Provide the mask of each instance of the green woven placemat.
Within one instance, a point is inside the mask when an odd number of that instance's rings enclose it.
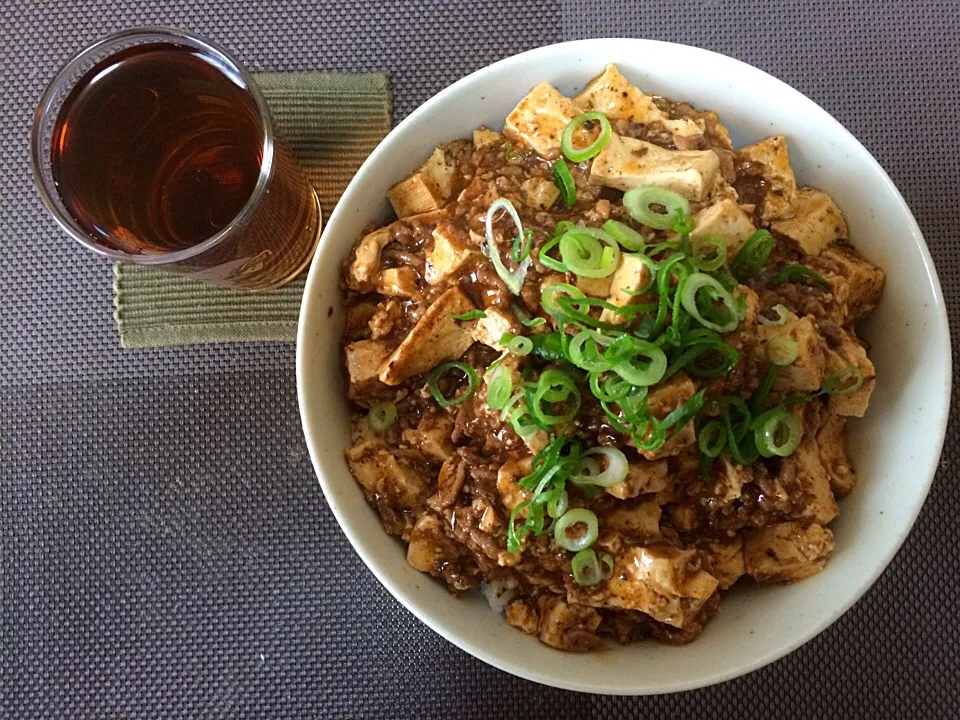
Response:
[[[248,341],[294,341],[304,281],[303,276],[277,290],[261,293],[240,293],[150,268],[121,264],[114,265],[115,317],[122,346],[129,349],[200,343]],[[273,113],[276,126],[317,191],[325,220],[361,163],[391,129],[392,99],[388,76],[382,73],[352,74],[310,72],[306,73],[260,73],[255,77]]]

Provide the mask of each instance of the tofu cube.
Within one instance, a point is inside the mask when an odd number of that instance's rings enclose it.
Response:
[[[831,395],[828,405],[828,411],[833,414],[849,417],[863,417],[868,407],[871,396],[876,384],[876,370],[865,349],[850,331],[845,330],[843,341],[839,348],[828,348],[826,355],[826,372],[827,376],[853,366],[858,368],[863,375],[864,381],[858,390],[845,395]]]
[[[839,511],[831,486],[830,479],[822,462],[818,445],[815,437],[805,436],[793,454],[783,460],[778,478],[786,486],[791,482],[798,483],[807,503],[797,518],[825,525],[835,518]]]
[[[668,381],[651,392],[648,397],[648,408],[652,416],[662,419],[685,402],[691,399],[696,393],[696,386],[685,373],[681,372],[675,375]],[[688,422],[681,428],[673,428],[674,435],[657,451],[641,451],[642,455],[649,460],[655,460],[680,454],[687,447],[696,442],[695,431],[692,422]]]
[[[725,590],[732,586],[740,578],[746,573],[743,539],[738,535],[728,540],[717,540],[708,542],[702,549],[705,558],[704,567],[712,575],[717,578],[720,589]]]
[[[380,273],[380,255],[384,246],[389,243],[393,236],[393,232],[397,224],[395,223],[367,234],[357,245],[353,257],[349,263],[346,275],[346,282],[349,288],[361,292],[371,292],[375,289]]]
[[[345,347],[345,361],[349,384],[348,397],[355,401],[371,390],[380,386],[379,375],[379,370],[382,364],[391,353],[393,348],[386,342],[381,340],[362,340],[350,344]]]
[[[521,189],[523,193],[526,204],[532,208],[543,211],[548,210],[558,198],[560,194],[559,190],[554,182],[550,179],[534,177],[526,180],[521,184]]]
[[[388,385],[397,385],[410,377],[427,372],[441,362],[458,359],[474,343],[471,329],[454,320],[452,314],[460,314],[475,309],[472,303],[459,288],[454,287],[448,290],[433,302],[396,350],[384,361],[379,372],[380,380]]]
[[[602,647],[603,643],[595,633],[601,622],[601,616],[592,608],[566,602],[554,595],[543,595],[538,599],[540,620],[538,631],[541,642],[557,649],[574,652],[584,652]]]
[[[481,127],[473,131],[472,141],[475,149],[479,149],[498,144],[503,140],[502,134],[485,127]]]
[[[441,463],[452,457],[455,447],[451,438],[454,427],[454,421],[446,414],[426,414],[420,420],[416,428],[411,428],[403,431],[402,436],[403,440],[411,446],[417,449],[427,460]]]
[[[455,167],[453,162],[442,148],[438,147],[426,162],[411,175],[387,191],[387,196],[399,219],[440,209],[451,196],[454,183]]]
[[[786,219],[777,220],[770,225],[773,230],[791,239],[804,254],[811,255],[818,255],[832,242],[847,239],[848,234],[846,222],[834,201],[826,192],[813,188],[805,187],[799,189],[796,193],[791,216]]]
[[[411,532],[407,552],[407,561],[410,566],[418,570],[438,577],[442,575],[441,570],[447,563],[456,559],[458,554],[455,544],[445,534],[441,520],[435,515],[431,513],[425,513],[418,518]]]
[[[603,524],[604,530],[611,530],[628,536],[639,537],[655,537],[660,535],[659,526],[661,514],[661,508],[656,502],[626,501],[618,504],[614,510],[603,518]]]
[[[421,295],[418,285],[418,277],[415,269],[408,266],[396,268],[389,268],[381,272],[377,285],[377,292],[383,295],[413,299],[419,299]]]
[[[714,186],[719,173],[720,162],[717,154],[710,150],[704,151],[689,150],[685,151],[669,150],[641,140],[613,135],[609,143],[593,160],[590,177],[591,182],[625,191],[632,188],[647,185],[658,186],[678,193],[695,202],[703,202]]]
[[[824,344],[811,315],[800,319],[793,315],[783,325],[761,325],[756,329],[759,341],[760,363],[765,366],[769,364],[766,347],[771,340],[778,337],[786,338],[796,343],[798,347],[798,356],[795,362],[781,368],[774,383],[774,390],[781,391],[815,392],[822,386],[826,364]]]
[[[674,138],[677,147],[694,147],[703,136],[703,128],[694,121],[686,118],[672,120],[658,108],[652,98],[641,91],[627,80],[614,64],[607,64],[603,72],[589,82],[583,91],[572,99],[574,103],[585,110],[601,112],[610,119],[623,119],[646,125],[660,122]]]
[[[532,456],[517,460],[511,460],[503,464],[497,474],[497,488],[504,506],[507,510],[512,511],[515,506],[530,499],[530,491],[520,488],[518,484],[519,480],[529,475],[532,470]]]
[[[516,628],[529,635],[536,635],[539,627],[539,614],[534,606],[532,602],[522,599],[511,602],[505,609],[505,618],[508,624]]]
[[[776,135],[741,149],[739,153],[753,163],[762,165],[762,172],[767,184],[767,191],[762,203],[760,217],[766,223],[791,216],[791,212],[797,190],[797,182],[790,162],[786,138],[782,135]]]
[[[595,607],[633,610],[645,613],[660,622],[680,629],[692,621],[720,585],[717,579],[700,568],[699,552],[691,549],[685,550],[664,546],[627,546],[616,556],[612,574],[605,584],[592,588],[568,587],[567,601]]]
[[[613,274],[604,278],[591,278],[577,275],[575,281],[575,286],[582,292],[589,297],[606,298],[610,295],[613,281]],[[558,281],[565,282],[565,279]]]
[[[621,261],[616,271],[610,277],[610,290],[606,301],[618,307],[623,307],[633,304],[638,301],[638,296],[631,294],[649,285],[651,277],[648,266],[639,260],[636,255],[626,253],[621,255]],[[623,324],[627,322],[627,316],[621,314],[605,308],[601,314],[601,321],[610,323]]]
[[[476,321],[473,331],[473,336],[475,340],[503,352],[507,348],[501,344],[500,340],[505,333],[517,334],[519,330],[519,325],[512,315],[494,306],[485,310],[486,317]]]
[[[347,451],[347,462],[353,476],[368,492],[385,496],[398,506],[407,509],[415,509],[426,489],[426,483],[423,477],[408,465],[400,461],[397,456],[378,441],[367,441],[354,446]]]
[[[836,497],[841,498],[849,494],[856,485],[856,476],[847,452],[845,431],[847,418],[837,415],[829,415],[820,425],[816,437],[821,461],[828,475],[831,487]]]
[[[720,237],[726,242],[728,259],[732,260],[746,241],[756,230],[749,217],[733,199],[726,198],[699,211],[695,216],[696,226],[691,234],[692,238],[714,235]]]
[[[885,281],[884,272],[867,261],[852,248],[845,245],[834,244],[823,250],[820,256],[823,260],[832,263],[846,282],[848,289],[846,301],[847,311],[847,321],[852,323],[867,317],[876,307],[881,297]]]
[[[736,464],[730,457],[723,455],[714,462],[714,487],[713,492],[721,506],[728,506],[741,497],[743,485],[753,481],[754,477],[752,467]]]
[[[459,272],[461,268],[480,257],[480,252],[456,226],[448,222],[441,222],[432,233],[433,242],[426,252],[425,280],[431,285],[435,285]]]
[[[548,82],[542,82],[536,86],[524,97],[507,117],[504,126],[504,135],[511,140],[519,141],[530,147],[543,158],[553,159],[559,156],[561,136],[568,123],[582,112],[569,98],[564,96]]]
[[[747,573],[759,582],[793,582],[804,579],[822,570],[835,547],[832,532],[816,523],[785,522],[749,532],[744,543],[745,566]]]
[[[630,462],[626,479],[622,483],[605,488],[608,493],[622,500],[634,498],[642,494],[657,493],[667,488],[667,461],[663,460],[657,461],[641,461]]]

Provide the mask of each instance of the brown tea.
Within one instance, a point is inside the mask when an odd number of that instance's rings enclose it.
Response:
[[[126,48],[100,62],[79,80],[59,113],[53,135],[51,170],[65,208],[97,243],[128,253],[141,254],[167,253],[193,247],[227,227],[243,209],[256,187],[264,158],[265,138],[258,107],[243,78],[200,50],[185,46],[156,43]],[[287,150],[280,144],[274,146],[273,167],[263,200],[236,237],[203,252],[193,265],[202,278],[233,286],[262,288],[281,284],[302,268],[313,251],[319,224],[316,196]]]

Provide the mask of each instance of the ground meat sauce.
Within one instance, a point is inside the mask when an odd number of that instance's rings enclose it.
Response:
[[[582,287],[588,295],[605,299],[610,283],[586,283],[571,272],[559,273],[541,263],[541,252],[561,220],[597,228],[610,218],[627,223],[653,245],[677,236],[636,224],[622,205],[622,191],[591,181],[591,161],[567,164],[576,188],[576,203],[567,208],[555,189],[552,166],[557,156],[545,158],[521,139],[482,129],[473,140],[458,140],[439,146],[447,183],[422,190],[445,198],[438,209],[407,213],[387,226],[373,265],[368,264],[370,227],[346,262],[343,287],[347,319],[343,335],[354,420],[348,463],[387,531],[409,544],[407,561],[461,592],[480,587],[503,606],[509,623],[559,649],[581,651],[600,647],[599,635],[624,643],[650,638],[674,646],[694,640],[718,611],[722,597],[741,575],[789,582],[817,571],[833,547],[829,531],[822,528],[836,513],[830,467],[849,467],[840,435],[828,441],[823,434],[846,419],[829,396],[805,390],[813,399],[793,409],[805,438],[793,456],[763,458],[748,467],[737,466],[727,453],[704,466],[693,430],[654,453],[639,453],[582,381],[580,413],[561,430],[584,447],[620,447],[631,467],[626,481],[607,490],[566,484],[570,507],[593,511],[600,529],[595,548],[614,558],[616,572],[597,586],[579,587],[572,574],[572,554],[557,545],[551,532],[526,537],[518,554],[507,551],[510,510],[530,494],[516,483],[530,472],[529,458],[547,441],[524,440],[486,400],[487,369],[501,358],[498,335],[478,339],[456,358],[477,370],[479,390],[461,404],[441,408],[427,384],[428,369],[386,385],[381,364],[416,334],[435,302],[456,287],[478,310],[503,312],[511,334],[532,336],[559,329],[541,304],[543,287],[560,282]],[[833,356],[848,357],[853,328],[843,319],[850,288],[845,258],[860,258],[853,250],[843,256],[807,255],[791,237],[774,231],[775,247],[760,271],[736,290],[743,298],[755,297],[755,314],[723,339],[740,354],[733,368],[719,377],[696,379],[680,373],[675,386],[691,383],[711,397],[753,398],[769,366],[762,345],[783,305],[799,325],[808,317],[815,341],[794,365],[798,383],[807,382],[808,363],[820,383]],[[719,159],[719,179],[711,197],[735,198],[757,227],[768,188],[767,167],[739,156],[715,113],[653,95],[661,120],[612,119],[612,132],[669,149],[714,151]],[[529,237],[533,258],[519,293],[515,296],[493,266],[484,240],[487,209],[500,197],[510,198]],[[455,271],[437,280],[431,257],[440,232],[450,236],[462,258]],[[795,262],[814,268],[830,281],[829,289],[804,281],[778,283],[777,270]],[[516,230],[505,212],[493,222],[496,247],[508,266]],[[397,421],[380,431],[368,424],[367,410],[378,403],[394,403]],[[812,565],[797,565],[788,545],[826,536],[830,546],[806,551]],[[535,378],[553,362],[534,356],[514,357],[515,371]],[[447,399],[466,391],[461,373],[443,374],[435,388]],[[699,131],[678,143],[669,121],[690,120]],[[433,333],[420,351],[428,353],[443,340]],[[697,431],[714,416],[707,411],[689,426]],[[772,403],[792,391],[773,385]],[[543,318],[540,326],[522,324],[530,318]],[[709,197],[693,208],[711,206]],[[653,258],[662,262],[672,250]]]

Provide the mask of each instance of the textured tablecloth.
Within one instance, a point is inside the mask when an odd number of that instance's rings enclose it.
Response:
[[[291,344],[196,347],[129,353],[120,350],[111,318],[110,267],[57,232],[33,192],[27,166],[27,128],[41,88],[73,50],[112,30],[152,21],[193,28],[224,44],[255,69],[392,70],[398,120],[454,79],[506,55],[563,39],[603,35],[648,37],[701,45],[758,65],[808,94],[847,126],[885,166],[913,209],[934,255],[954,322],[960,319],[960,255],[955,247],[960,219],[960,134],[954,118],[960,105],[960,5],[956,2],[631,1],[502,3],[486,0],[241,3],[188,0],[143,4],[106,0],[64,3],[2,0],[0,31],[0,404],[0,515],[2,548],[0,718],[300,718],[304,717],[587,718],[841,718],[960,718],[960,566],[958,424],[951,423],[939,475],[912,535],[875,587],[830,629],[792,655],[742,679],[683,695],[630,699],[576,695],[523,682],[474,660],[421,625],[383,590],[354,553],[324,503],[300,435]]]

